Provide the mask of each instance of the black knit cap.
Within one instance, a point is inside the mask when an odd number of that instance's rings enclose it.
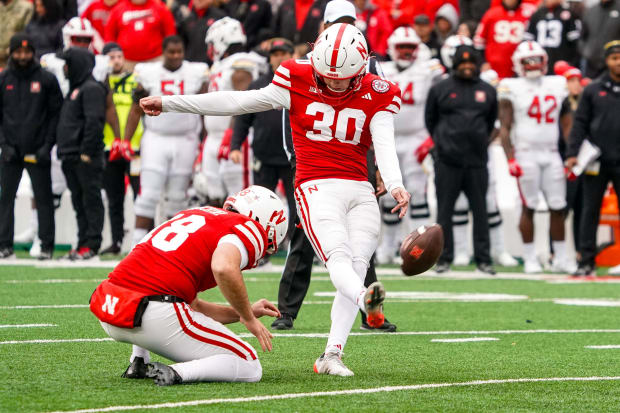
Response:
[[[10,53],[12,53],[19,48],[24,47],[30,48],[34,53],[35,51],[34,45],[30,36],[25,33],[21,32],[12,36],[10,40],[10,46],[9,44]]]
[[[270,45],[269,54],[273,53],[277,51],[284,51],[289,53],[292,54],[294,53],[294,48],[292,42],[284,38],[276,38],[274,39],[273,39]]]
[[[110,42],[105,44],[102,50],[102,54],[105,55],[113,51],[123,51],[121,47],[118,43],[112,42]]]
[[[605,58],[614,53],[620,53],[620,40],[614,40],[605,44],[604,49],[604,54]]]
[[[479,63],[478,58],[478,53],[472,46],[466,45],[462,45],[457,47],[453,58],[453,69],[457,69],[460,64],[465,62],[469,62],[474,63],[477,67]]]

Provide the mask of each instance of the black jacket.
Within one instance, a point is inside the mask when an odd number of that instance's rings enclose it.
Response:
[[[315,0],[309,10],[301,30],[297,30],[297,23],[295,11],[295,0],[284,0],[281,4],[273,23],[273,31],[277,37],[283,37],[291,41],[296,45],[301,44],[311,43],[315,41],[317,37],[320,24],[323,18],[323,13],[327,0]]]
[[[453,75],[434,86],[430,89],[425,108],[425,120],[426,126],[434,141],[438,161],[458,167],[486,168],[488,159],[487,149],[490,142],[489,138],[494,126],[498,111],[496,91],[492,86],[478,78],[471,80],[464,80]]]
[[[248,49],[253,49],[258,43],[258,35],[260,30],[264,28],[269,29],[272,21],[272,11],[271,4],[266,0],[231,0],[226,3],[225,7],[228,11],[229,16],[241,22],[247,37],[247,45]]]
[[[207,62],[207,46],[205,43],[206,34],[210,26],[216,21],[226,16],[225,12],[215,7],[209,7],[201,18],[193,8],[187,17],[183,17],[180,11],[175,12],[175,17],[177,21],[177,29],[178,33],[184,40],[186,46],[185,57],[187,60],[195,62]]]
[[[64,19],[53,22],[43,19],[32,19],[28,24],[25,29],[25,32],[33,38],[33,43],[35,47],[35,55],[37,59],[43,55],[49,53],[54,53],[63,48],[62,28],[65,23]]]
[[[27,154],[34,154],[45,145],[50,150],[56,141],[56,128],[63,100],[59,85],[54,75],[42,68],[38,63],[34,62],[27,69],[20,69],[10,60],[7,69],[0,74],[0,147],[10,146],[16,151],[15,156],[22,158]]]
[[[272,166],[289,166],[290,164],[283,148],[282,139],[282,109],[278,110],[270,110],[263,112],[240,115],[234,117],[234,129],[231,144],[231,150],[240,149],[243,142],[246,138],[250,127],[254,127],[254,136],[252,146],[255,158],[259,160],[262,164]],[[251,83],[249,87],[250,90],[263,88],[271,83],[274,73],[271,71]]]
[[[569,138],[568,157],[576,156],[584,139],[588,139],[602,150],[601,161],[615,163],[620,163],[620,83],[613,82],[607,72],[599,79],[593,82],[585,88],[575,114],[573,125]]]
[[[103,130],[105,121],[106,89],[102,84],[94,80],[91,74],[95,63],[94,55],[85,49],[77,48],[71,48],[62,55],[68,67],[68,77],[70,84],[70,91],[63,104],[57,131],[57,152],[60,159],[65,159],[83,154],[93,157],[102,153],[104,148],[103,137]]]
[[[605,69],[604,52],[604,45],[608,42],[620,38],[620,0],[610,0],[609,2],[597,4],[587,9],[583,17],[583,27],[581,39],[581,54],[587,63],[587,72],[584,74],[589,77],[596,77]]]

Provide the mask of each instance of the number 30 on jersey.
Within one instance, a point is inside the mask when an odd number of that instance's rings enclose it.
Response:
[[[366,118],[364,111],[357,109],[346,108],[342,109],[336,114],[336,110],[330,105],[320,102],[313,102],[307,106],[305,114],[315,118],[313,125],[313,130],[307,131],[306,136],[310,140],[322,142],[329,142],[334,138],[343,143],[356,145],[360,143],[361,135]],[[331,131],[335,124],[335,130]]]

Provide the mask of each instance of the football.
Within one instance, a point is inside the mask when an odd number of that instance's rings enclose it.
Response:
[[[400,253],[402,260],[401,269],[405,275],[410,276],[416,275],[424,272],[431,268],[437,261],[443,249],[444,239],[442,228],[439,224],[434,224],[429,226],[421,226],[406,237],[401,246]]]

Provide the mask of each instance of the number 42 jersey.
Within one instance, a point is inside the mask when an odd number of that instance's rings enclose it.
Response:
[[[568,93],[566,86],[566,79],[562,76],[542,76],[536,79],[518,78],[504,78],[498,86],[498,100],[508,100],[512,103],[514,123],[512,140],[516,150],[557,150],[559,135],[559,119],[561,115],[562,104]]]
[[[120,262],[109,276],[110,281],[116,285],[149,295],[173,295],[181,298],[188,303],[192,303],[198,292],[216,287],[216,283],[211,268],[211,258],[221,239],[229,235],[238,236],[248,253],[248,264],[244,269],[253,268],[264,255],[267,243],[267,236],[260,224],[244,215],[212,207],[203,207],[182,211],[173,218],[154,229],[135,247],[127,257]]]
[[[297,163],[296,170],[296,186],[310,180],[330,178],[367,181],[367,165],[366,154],[372,142],[370,124],[374,116],[382,110],[396,115],[400,109],[401,101],[399,88],[393,83],[373,74],[366,74],[357,90],[344,98],[328,97],[324,90],[320,95],[313,70],[309,60],[298,59],[284,61],[274,75],[272,83],[290,91],[290,120]]]

